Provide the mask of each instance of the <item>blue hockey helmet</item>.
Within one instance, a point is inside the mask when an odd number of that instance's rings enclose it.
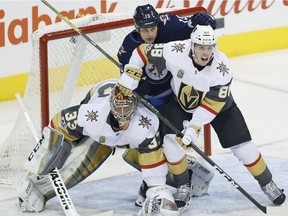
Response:
[[[133,18],[136,25],[140,28],[148,28],[153,27],[158,25],[159,21],[159,16],[158,12],[154,9],[154,7],[149,4],[146,5],[138,6],[135,10]]]

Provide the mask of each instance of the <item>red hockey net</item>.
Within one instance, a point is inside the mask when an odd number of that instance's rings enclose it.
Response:
[[[118,66],[108,59],[67,24],[65,22],[61,22],[44,27],[34,32],[32,36],[33,49],[31,67],[24,97],[24,103],[37,131],[40,136],[43,127],[48,125],[51,117],[62,109],[79,103],[95,83],[110,78],[119,78],[119,70]],[[133,29],[132,13],[124,13],[122,14],[106,14],[86,16],[78,19],[70,20],[73,24],[80,28],[82,32],[88,36],[109,55],[117,61],[116,55],[124,37]],[[20,113],[11,134],[2,146],[0,150],[0,162],[1,166],[0,175],[0,184],[9,185],[15,185],[18,181],[22,171],[24,162],[35,145],[35,140],[22,113]],[[174,13],[180,16],[188,16],[200,11],[207,11],[203,8],[193,8],[170,11],[169,13]],[[210,154],[210,128],[206,126],[204,134],[204,145],[206,154]]]

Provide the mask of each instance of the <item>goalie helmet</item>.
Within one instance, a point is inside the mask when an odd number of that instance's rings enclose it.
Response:
[[[133,18],[136,25],[140,28],[150,28],[158,25],[159,21],[159,15],[155,9],[154,8],[154,7],[149,4],[146,5],[138,6],[135,10]]]
[[[111,92],[109,101],[110,101],[111,112],[116,120],[118,121],[120,130],[126,130],[128,127],[131,119],[136,109],[137,105],[137,98],[133,95],[124,96],[117,86],[115,86],[113,90]]]

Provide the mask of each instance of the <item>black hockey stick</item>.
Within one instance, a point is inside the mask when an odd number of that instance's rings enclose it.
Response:
[[[275,211],[270,210],[271,208],[269,208],[262,205],[257,201],[248,193],[231,177],[222,169],[199,148],[193,143],[189,145],[205,160],[221,174],[229,182],[236,188],[247,198],[259,209],[264,213],[266,214],[269,212],[286,213],[286,207],[284,211],[283,208],[279,207],[272,208],[273,209],[275,209]],[[105,51],[99,46],[90,38],[68,19],[61,14],[52,6],[45,0],[41,0],[42,2],[52,10],[64,21],[69,25],[79,34],[85,38],[88,42],[98,50],[106,57],[110,60],[118,67],[121,69],[123,69],[121,64],[114,59]],[[151,111],[165,124],[172,130],[177,134],[178,134],[182,136],[184,135],[166,118],[152,105],[146,100],[139,95],[139,94],[134,91],[133,93],[138,100],[139,100]],[[280,212],[276,210],[276,209],[280,209]]]

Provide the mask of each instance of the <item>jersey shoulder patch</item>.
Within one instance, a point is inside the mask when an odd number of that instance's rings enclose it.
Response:
[[[211,74],[212,78],[212,82],[211,84],[212,86],[217,85],[224,85],[230,82],[233,77],[233,72],[231,68],[230,63],[226,55],[222,52],[217,50],[216,52],[211,66],[212,68]]]

